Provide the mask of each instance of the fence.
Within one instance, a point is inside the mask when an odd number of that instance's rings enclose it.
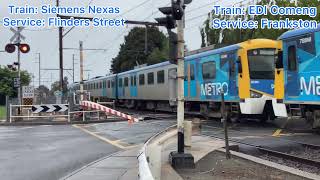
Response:
[[[128,119],[131,122],[136,122],[140,120],[115,110],[115,102],[102,102],[94,103],[94,107],[85,106],[84,104],[78,105],[79,101],[80,94],[75,93],[75,94],[59,98],[52,96],[37,96],[32,99],[27,101],[23,101],[23,103],[21,106],[17,98],[8,99],[7,103],[7,107],[3,108],[8,110],[7,117],[2,117],[12,124],[13,122],[32,121],[42,122],[55,121],[75,122],[84,122],[104,120],[118,120],[120,116],[120,118]],[[84,94],[85,97],[90,97],[90,94]],[[112,107],[112,109],[102,105],[107,105]],[[88,104],[93,103],[89,101],[84,101]],[[29,102],[26,105],[25,102]],[[0,120],[2,120],[1,117],[0,115]]]
[[[12,123],[12,122],[26,120],[26,121],[33,120],[36,118],[41,118],[41,120],[56,120],[56,118],[65,118],[61,120],[68,120],[69,118],[69,108],[61,109],[61,111],[56,111],[57,108],[62,106],[69,107],[69,105],[67,104],[63,104],[57,105],[53,104],[49,105],[14,105],[10,104],[9,107],[9,122]],[[37,110],[40,109],[41,107],[41,110]]]

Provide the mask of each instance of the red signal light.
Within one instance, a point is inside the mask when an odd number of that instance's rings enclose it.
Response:
[[[5,51],[9,53],[11,53],[15,52],[16,47],[15,46],[14,44],[7,44],[5,47]]]
[[[28,53],[30,50],[30,46],[27,44],[20,44],[19,46],[19,50],[23,53]]]

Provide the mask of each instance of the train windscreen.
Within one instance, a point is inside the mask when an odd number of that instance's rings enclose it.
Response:
[[[249,50],[248,53],[249,68],[250,74],[250,78],[253,79],[274,79],[275,65],[276,50],[274,49],[269,49],[263,48],[265,49],[259,49]]]

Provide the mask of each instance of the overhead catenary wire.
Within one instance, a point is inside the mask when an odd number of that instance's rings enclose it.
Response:
[[[148,0],[146,0],[133,7],[118,15],[113,18],[116,19],[125,15],[144,5],[148,2],[150,1]],[[87,42],[86,41],[89,35],[89,33],[87,33],[84,40],[83,41],[83,42]]]
[[[208,16],[210,12],[202,14],[186,19],[187,23],[188,22],[194,21],[205,16]],[[250,1],[253,1],[251,0],[243,0],[238,2],[237,2],[233,4],[225,5],[228,6],[232,6],[241,5],[243,6],[244,4],[242,3],[247,2],[248,2],[248,5]],[[186,28],[186,30],[188,30],[196,27],[198,26],[193,26],[191,27],[192,26]]]
[[[118,41],[122,39],[121,37],[131,30],[131,28],[129,28],[124,31],[119,33],[114,39],[110,41],[109,45],[105,46],[107,50],[106,52],[110,51],[112,48],[112,46],[117,47],[115,46],[114,45],[115,41]],[[210,3],[206,3],[202,5],[197,6],[197,7],[192,9],[186,12],[193,12],[210,5],[211,4],[217,3],[222,1],[223,0],[218,0]],[[190,18],[185,21],[193,21],[205,16],[208,16],[209,12],[204,14],[203,14],[193,17]],[[152,11],[152,13],[144,19],[146,20],[148,19],[154,15],[160,12],[161,11],[155,11],[157,12]],[[242,2],[248,1],[246,0],[242,0],[242,1],[234,3],[233,5],[240,4]],[[97,62],[91,62],[93,63],[89,64],[90,66],[96,63]],[[171,4],[171,2],[169,2],[166,6]],[[133,9],[135,8],[132,8],[129,10]],[[96,55],[98,54],[93,54]],[[146,2],[145,0],[144,2]]]

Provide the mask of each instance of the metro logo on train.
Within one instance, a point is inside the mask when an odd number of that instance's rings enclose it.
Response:
[[[310,76],[308,81],[307,82],[305,77],[301,77],[300,79],[301,95],[320,95],[320,76]]]
[[[223,89],[225,97],[227,94],[228,96],[228,91],[229,87],[228,89],[229,86],[227,82],[222,82],[224,83],[207,83],[201,84],[201,95],[204,96],[215,96],[220,95],[221,89],[222,91]]]

